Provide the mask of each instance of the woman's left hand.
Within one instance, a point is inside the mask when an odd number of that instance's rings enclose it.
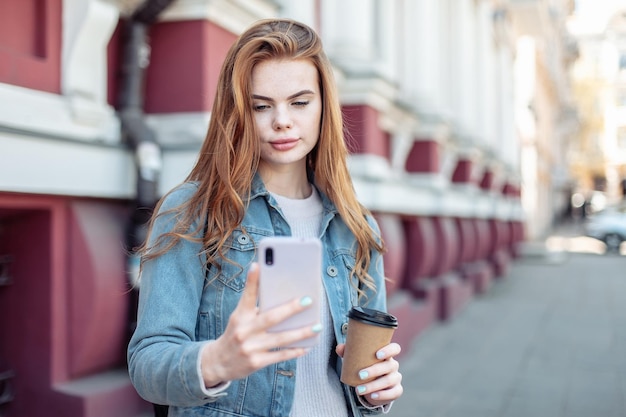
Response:
[[[399,370],[399,364],[394,357],[398,355],[401,351],[400,345],[396,343],[390,343],[377,351],[376,355],[381,361],[361,370],[366,379],[374,378],[374,379],[355,388],[357,393],[363,397],[367,402],[373,406],[379,406],[388,404],[401,396],[403,392],[403,388],[401,384],[402,376]],[[336,353],[342,358],[345,348],[345,344],[339,344],[336,348]]]

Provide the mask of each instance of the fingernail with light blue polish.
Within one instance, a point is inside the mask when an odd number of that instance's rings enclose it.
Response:
[[[300,299],[300,305],[304,307],[304,306],[308,306],[312,304],[313,301],[311,297],[307,296],[305,296]]]
[[[361,394],[365,393],[366,389],[366,387],[361,385],[356,388],[358,393]]]
[[[377,393],[372,393],[371,396],[372,399],[377,399],[379,398],[379,394]]]
[[[311,330],[316,333],[317,333],[321,332],[323,328],[321,324],[317,324],[313,326],[312,326]]]
[[[364,380],[368,378],[369,374],[367,371],[363,370],[359,372],[359,378],[362,380]]]
[[[381,351],[379,351],[376,353],[376,357],[380,360],[384,359],[385,357],[385,352]]]

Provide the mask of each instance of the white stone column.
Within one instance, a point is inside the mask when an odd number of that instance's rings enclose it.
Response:
[[[401,80],[403,99],[409,102],[421,115],[437,116],[441,109],[441,92],[438,87],[441,83],[441,55],[443,50],[441,43],[441,34],[438,29],[439,13],[438,0],[425,0],[421,1],[405,0],[403,4],[402,16],[403,26],[401,59],[402,63]]]
[[[317,15],[316,4],[316,0],[300,0],[296,1],[290,0],[278,0],[280,7],[280,15],[284,17],[294,19],[310,26],[319,32],[318,23],[319,25],[319,16]]]
[[[478,32],[478,46],[479,44],[477,72],[478,70],[478,93],[476,94],[477,106],[479,112],[477,119],[478,145],[483,148],[490,148],[494,147],[497,134],[498,109],[496,96],[496,71],[494,27],[494,20],[493,16],[494,10],[492,4],[488,2],[481,2],[477,14],[478,22],[477,26]]]
[[[107,104],[107,46],[118,21],[118,11],[115,6],[102,0],[63,0],[63,29],[61,86],[62,94],[68,99],[75,123],[82,125],[96,127],[101,126],[103,130],[101,138],[114,138],[118,136],[114,133],[118,125],[112,108]]]
[[[461,136],[468,138],[475,136],[476,107],[475,99],[477,91],[476,86],[477,79],[476,72],[476,47],[475,24],[473,10],[473,0],[457,0],[456,5],[453,9],[453,41],[456,45],[453,52],[456,65],[452,69],[455,89],[453,98],[456,126]]]
[[[454,42],[453,29],[454,25],[453,12],[456,8],[456,0],[439,0],[437,4],[439,11],[439,18],[437,22],[439,29],[439,51],[438,56],[440,72],[437,87],[441,100],[441,115],[447,120],[452,121],[454,112],[453,105],[456,95],[457,86],[455,82],[454,83],[456,74],[453,72],[456,67],[456,61],[455,57],[457,44]]]
[[[386,79],[393,82],[398,82],[399,78],[399,44],[398,39],[401,33],[398,23],[400,19],[400,14],[402,10],[395,1],[389,2],[382,0],[376,0],[374,14],[376,28],[377,27],[375,43],[376,47],[377,63],[377,72]]]
[[[465,46],[464,51],[465,55],[464,60],[468,68],[466,89],[467,97],[464,104],[464,117],[465,123],[468,127],[472,141],[475,141],[478,133],[480,124],[479,119],[480,112],[478,103],[480,102],[479,98],[483,93],[480,76],[479,68],[479,51],[480,43],[479,36],[477,4],[474,0],[466,0],[465,4],[465,17],[466,23],[465,27],[466,31],[464,36],[465,42]]]
[[[242,32],[259,19],[269,18],[277,16],[279,8],[275,0],[249,0],[243,1],[221,0],[176,0],[167,7],[159,16],[159,21],[209,20],[227,30],[237,34]],[[115,0],[119,2],[124,0]]]
[[[509,45],[506,45],[502,50],[501,55],[501,81],[500,85],[501,105],[501,119],[500,142],[497,148],[501,149],[501,157],[503,161],[514,168],[518,168],[520,164],[520,146],[515,127],[514,67],[513,62],[514,57]]]
[[[321,30],[328,55],[332,61],[348,71],[352,71],[357,73],[370,71],[372,67],[379,57],[380,52],[377,43],[378,29],[374,12],[376,0],[344,0],[340,1],[322,1],[322,25]]]

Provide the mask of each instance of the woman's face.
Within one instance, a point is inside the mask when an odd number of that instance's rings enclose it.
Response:
[[[261,154],[260,169],[278,172],[292,172],[291,168],[302,169],[306,168],[306,157],[316,144],[319,137],[322,107],[317,68],[309,60],[268,60],[255,65],[252,74],[253,110],[261,144]]]

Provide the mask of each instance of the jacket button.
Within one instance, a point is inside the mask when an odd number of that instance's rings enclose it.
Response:
[[[238,242],[243,245],[247,244],[249,241],[249,237],[247,235],[243,235],[243,234],[238,237]]]
[[[337,268],[333,266],[329,266],[327,269],[327,274],[332,277],[333,277],[337,276],[338,272]]]
[[[348,330],[348,323],[346,322],[342,324],[341,329],[341,333],[344,335],[346,335]]]

